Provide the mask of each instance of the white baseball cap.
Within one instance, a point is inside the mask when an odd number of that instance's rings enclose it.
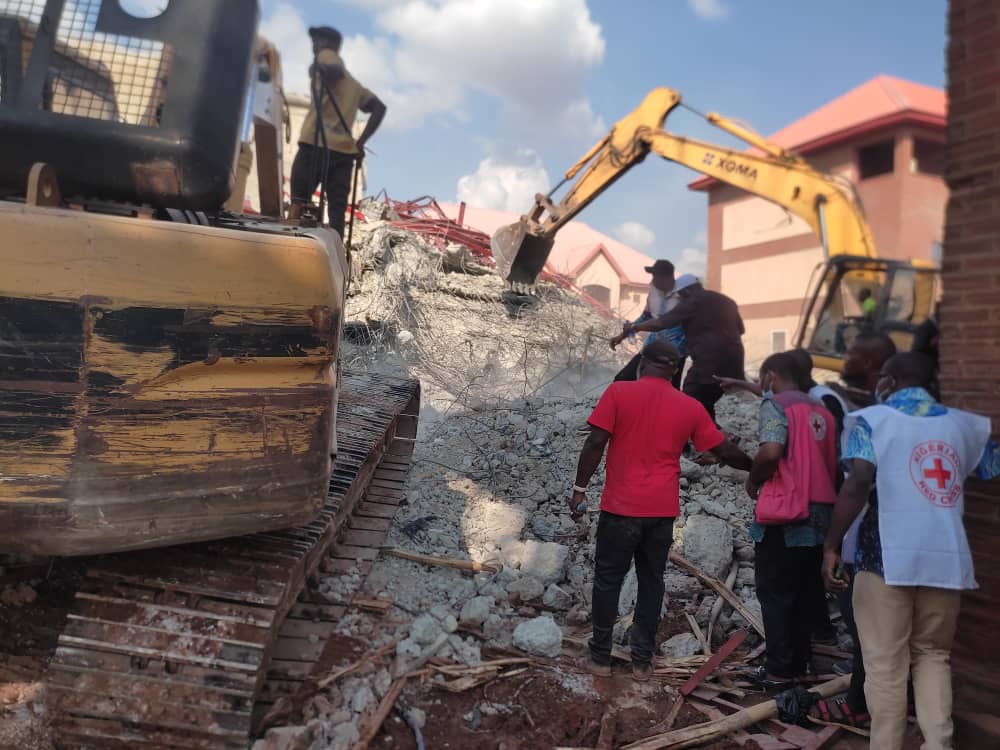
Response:
[[[696,284],[700,283],[698,278],[692,274],[683,274],[676,278],[673,291],[676,292]]]

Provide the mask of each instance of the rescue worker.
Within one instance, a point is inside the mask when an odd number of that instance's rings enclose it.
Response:
[[[880,404],[847,415],[844,459],[850,462],[850,472],[839,494],[824,547],[823,574],[830,589],[846,589],[848,574],[842,570],[840,548],[845,532],[868,501],[859,536],[854,587],[854,612],[866,669],[865,693],[871,716],[871,749],[901,750],[907,722],[907,680],[912,671],[917,718],[927,750],[951,750],[953,733],[950,653],[954,639],[962,591],[977,588],[971,554],[963,522],[963,484],[968,475],[986,479],[1000,476],[1000,446],[990,438],[990,419],[938,404],[928,391],[935,378],[934,363],[922,354],[910,352],[895,355],[883,366],[876,392]]]

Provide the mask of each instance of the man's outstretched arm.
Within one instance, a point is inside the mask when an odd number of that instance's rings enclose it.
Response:
[[[710,451],[722,462],[734,468],[746,471],[750,471],[753,461],[748,455],[729,439],[726,439],[716,447]]]

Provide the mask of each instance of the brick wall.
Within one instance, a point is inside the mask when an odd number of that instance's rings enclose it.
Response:
[[[951,191],[947,212],[944,245],[944,296],[942,306],[942,383],[946,402],[990,415],[994,422],[994,434],[1000,431],[1000,4],[995,0],[951,0],[949,14],[948,75],[949,111],[946,178]],[[986,750],[1000,747],[1000,509],[1000,480],[991,483],[971,482],[967,488],[966,521],[981,589],[965,596],[954,658],[956,723],[964,747]]]

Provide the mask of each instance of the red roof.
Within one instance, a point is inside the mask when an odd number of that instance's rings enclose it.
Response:
[[[947,109],[947,98],[944,90],[885,75],[880,75],[832,101],[770,136],[768,140],[800,154],[808,154],[883,128],[903,124],[921,124],[942,130],[946,127]],[[703,177],[689,184],[689,188],[696,190],[704,189],[717,182],[709,177]]]

